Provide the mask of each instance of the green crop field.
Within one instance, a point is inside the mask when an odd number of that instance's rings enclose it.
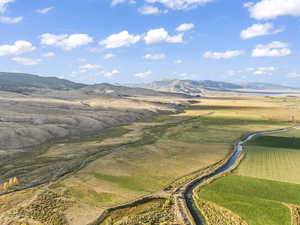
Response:
[[[245,147],[246,152],[246,156],[239,167],[230,175],[220,179],[206,186],[200,190],[198,196],[202,199],[209,201],[228,209],[242,217],[249,225],[291,225],[291,211],[285,204],[300,205],[300,129],[292,129],[287,132],[283,132],[263,135],[255,137],[253,140],[249,141]]]
[[[250,225],[291,225],[291,219],[290,210],[281,203],[288,203],[296,205],[300,205],[300,185],[254,178],[233,175],[229,175],[206,186],[199,191],[200,198],[213,202],[232,211],[240,216]]]
[[[300,184],[300,167],[299,163],[300,159],[300,130],[294,129],[288,132],[269,135],[260,136],[256,138],[248,144],[246,148],[247,154],[244,160],[237,170],[235,174],[247,176],[267,179],[286,182],[296,183]]]

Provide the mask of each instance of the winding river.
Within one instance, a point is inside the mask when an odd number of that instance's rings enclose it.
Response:
[[[254,137],[258,135],[274,133],[285,132],[292,128],[296,128],[299,126],[294,126],[290,128],[288,128],[269,131],[263,131],[252,133],[235,143],[234,148],[234,152],[228,160],[227,162],[217,169],[209,174],[203,177],[198,180],[196,180],[188,186],[187,187],[184,193],[184,197],[188,208],[194,220],[197,225],[205,225],[205,222],[201,213],[196,206],[194,201],[193,198],[193,191],[198,185],[202,184],[208,180],[229,171],[233,169],[235,164],[240,157],[243,151],[243,145]]]

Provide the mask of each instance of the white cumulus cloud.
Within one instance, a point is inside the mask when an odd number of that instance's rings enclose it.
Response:
[[[275,41],[268,44],[260,44],[255,47],[255,49],[253,49],[252,54],[253,57],[271,57],[286,56],[291,54],[292,52],[289,47],[289,44],[287,43],[276,41]]]
[[[149,30],[144,38],[144,39],[147,44],[151,44],[163,42],[174,43],[182,43],[183,41],[183,34],[173,35],[175,36],[170,36],[167,31],[163,28],[159,28],[157,29],[153,29]]]
[[[99,44],[105,46],[105,48],[109,49],[113,48],[117,48],[121,47],[128,46],[132,45],[140,41],[141,39],[140,35],[133,35],[128,33],[126,30],[119,33],[110,35],[105,39],[99,42]]]
[[[70,35],[66,34],[58,35],[47,33],[40,35],[41,43],[42,45],[46,45],[60,47],[65,50],[71,50],[78,47],[88,45],[88,44],[93,42],[93,38],[86,34],[74,34]]]
[[[49,8],[45,8],[36,10],[37,13],[42,14],[46,14],[55,8],[53,7],[47,7]]]
[[[134,0],[112,0],[111,5],[114,6],[118,5],[122,3],[128,2],[130,4],[134,4],[137,2]]]
[[[27,58],[19,57],[16,57],[12,58],[12,60],[20,64],[28,66],[36,65],[40,63],[41,61],[41,59],[35,59]]]
[[[0,0],[0,13],[4,13],[7,9],[7,5],[10,3],[12,3],[16,1],[14,0]]]
[[[0,48],[0,56],[13,55],[19,55],[24,53],[33,51],[36,49],[31,43],[27,41],[19,40],[20,41],[16,41],[14,44],[10,45],[1,45]]]
[[[110,72],[103,72],[105,71],[102,72],[103,76],[107,77],[111,77],[115,75],[120,74],[120,71],[116,69],[114,69]]]
[[[261,67],[254,71],[254,74],[257,75],[271,75],[273,71],[276,71],[277,69],[277,68],[273,66],[269,66],[267,67]]]
[[[149,71],[134,74],[135,77],[144,78],[152,74],[152,71],[151,70],[147,70]]]
[[[253,73],[256,75],[262,75],[269,74],[265,71],[258,70]]]
[[[243,4],[243,7],[247,8],[251,7],[256,3],[251,2],[247,2]]]
[[[183,24],[182,24],[175,29],[180,32],[184,32],[192,29],[196,26],[195,25],[191,23],[189,24],[185,24],[187,23]]]
[[[250,39],[259,36],[261,36],[274,34],[284,31],[281,29],[276,29],[272,23],[266,23],[262,24],[254,24],[246,29],[242,31],[240,35],[242,39],[247,40],[245,39]]]
[[[85,72],[89,70],[94,70],[102,68],[102,66],[97,64],[86,64],[79,67],[80,72]]]
[[[161,4],[170,9],[175,10],[182,10],[194,8],[205,4],[212,1],[213,0],[145,0],[146,2],[151,3],[157,3]]]
[[[12,17],[4,16],[0,16],[0,23],[9,24],[15,24],[21,22],[23,19],[23,17]],[[14,0],[0,0],[0,14],[4,14],[7,10],[8,5],[9,3],[13,3],[16,1]]]
[[[277,70],[277,68],[273,66],[270,66],[266,67],[260,67],[259,70],[268,71],[273,71]]]
[[[112,0],[112,1],[111,5],[114,6],[115,6],[122,3],[126,2],[126,0]]]
[[[227,59],[239,56],[245,53],[243,52],[245,51],[239,50],[230,50],[232,51],[218,52],[214,52],[208,51],[204,53],[203,57],[213,59]]]
[[[51,57],[55,56],[55,53],[51,52],[48,52],[42,55],[45,57]]]
[[[23,17],[11,17],[1,16],[0,19],[0,23],[11,24],[13,24],[21,22],[23,19]]]
[[[147,6],[144,6],[138,9],[139,12],[144,15],[150,15],[162,13],[162,11],[157,7],[149,5],[145,5]]]
[[[249,6],[250,16],[253,18],[258,20],[265,19],[273,19],[280,16],[286,16],[284,15],[295,16],[300,16],[300,1],[298,0],[262,0],[250,7]]]
[[[166,58],[166,55],[163,53],[159,53],[161,54],[146,54],[144,57],[145,59],[150,60],[161,60]]]
[[[109,53],[103,56],[105,57],[102,57],[106,60],[114,58],[116,56],[113,54]]]

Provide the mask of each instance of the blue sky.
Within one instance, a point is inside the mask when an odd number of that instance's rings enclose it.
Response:
[[[239,83],[256,81],[300,86],[300,65],[299,61],[300,51],[300,0],[257,0],[253,1],[229,0],[104,0],[45,0],[41,1],[31,0],[0,0],[0,71],[35,73],[44,76],[55,76],[79,82],[90,83],[110,82],[115,83],[133,83],[172,78],[203,80],[201,79],[219,80]]]

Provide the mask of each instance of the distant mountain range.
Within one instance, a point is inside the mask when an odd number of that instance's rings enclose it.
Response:
[[[171,92],[167,92],[156,90],[138,87],[130,87],[105,83],[101,83],[101,84],[88,85],[80,89],[81,90],[88,94],[107,96],[119,97],[136,96],[154,96],[152,97],[159,96],[169,96],[188,97],[185,93],[181,92],[179,93]]]
[[[138,87],[130,87],[105,83],[90,85],[85,84],[77,83],[67,80],[54,77],[44,77],[36,75],[20,73],[14,73],[0,72],[0,91],[13,92],[23,94],[29,94],[35,92],[48,90],[49,91],[56,91],[71,90],[74,95],[81,94],[88,94],[98,96],[116,97],[139,96],[159,96],[190,97],[184,93],[176,93],[172,92],[170,93],[149,89]]]
[[[243,88],[251,89],[266,90],[300,90],[299,88],[291,87],[282,85],[266,83],[254,82],[250,83],[248,83],[244,85],[243,84]]]
[[[138,87],[149,88],[155,90],[170,92],[183,93],[193,95],[202,95],[206,90],[217,91],[228,91],[228,90],[241,92],[242,90],[249,89],[253,89],[254,91],[261,90],[300,90],[298,89],[286,86],[266,83],[256,83],[236,84],[228,82],[213,81],[207,80],[202,80],[198,81],[194,80],[181,80],[174,79],[170,80],[155,81],[150,83],[136,84],[132,84],[128,86],[134,87]]]
[[[63,79],[60,79],[56,77],[45,77],[29,74],[0,72],[0,91],[6,91],[22,93],[29,93],[40,89],[63,90],[79,90],[87,93],[112,96],[140,95],[159,96],[165,95],[165,92],[174,93],[181,94],[196,95],[201,96],[206,90],[217,91],[224,91],[228,90],[235,91],[239,91],[247,89],[262,90],[300,90],[295,88],[280,85],[265,83],[257,83],[235,84],[227,82],[204,80],[197,81],[195,80],[176,80],[178,79],[156,81],[149,83],[125,85],[125,86],[108,84],[106,83],[91,85],[82,84]]]
[[[188,80],[164,80],[160,81],[156,81],[149,83],[133,85],[130,86],[135,86],[139,87],[148,88],[161,91],[171,92],[184,93],[194,95],[200,95],[202,94],[204,89],[208,88],[217,89],[237,89],[242,88],[242,86],[230,83],[213,81],[206,80],[202,81]]]

